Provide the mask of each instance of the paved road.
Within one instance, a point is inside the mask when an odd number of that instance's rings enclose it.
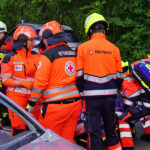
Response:
[[[150,143],[146,142],[141,140],[140,137],[143,133],[144,135],[144,131],[139,121],[137,124],[136,122],[136,136],[134,144],[135,142],[135,150],[150,150]]]
[[[134,141],[135,147],[135,149],[133,150],[150,150],[150,143],[146,142],[141,140],[140,137],[143,133],[144,135],[144,131],[143,127],[142,127],[140,122],[137,122],[136,125],[136,137]],[[107,150],[106,146],[104,149],[105,150]]]

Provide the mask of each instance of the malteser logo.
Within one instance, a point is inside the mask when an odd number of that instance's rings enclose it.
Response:
[[[103,50],[95,50],[95,53],[99,54],[103,54],[101,53],[106,54],[112,54],[112,52],[111,51]]]
[[[94,53],[94,51],[93,50],[89,50],[89,55],[93,55]]]

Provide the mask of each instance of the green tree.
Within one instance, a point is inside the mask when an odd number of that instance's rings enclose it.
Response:
[[[9,30],[15,26],[20,23],[21,19],[23,19],[27,22],[30,23],[43,24],[51,20],[57,20],[60,24],[64,24],[69,26],[73,28],[76,32],[80,40],[83,42],[88,39],[87,38],[84,31],[84,22],[87,16],[95,12],[102,14],[109,23],[109,30],[107,38],[120,48],[121,54],[123,60],[128,60],[132,62],[144,57],[146,52],[149,51],[150,45],[150,28],[149,24],[150,20],[150,8],[149,4],[150,4],[148,0],[128,0],[124,1],[112,0],[106,1],[108,0],[21,0],[1,0],[0,11],[0,19],[7,24]]]

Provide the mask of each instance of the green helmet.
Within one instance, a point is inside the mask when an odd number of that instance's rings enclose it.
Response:
[[[92,14],[86,18],[85,23],[85,33],[87,34],[91,26],[97,22],[102,21],[106,23],[107,23],[108,26],[108,23],[103,16],[97,13],[94,13]]]

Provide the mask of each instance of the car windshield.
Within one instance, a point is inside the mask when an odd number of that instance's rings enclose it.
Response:
[[[10,124],[9,124],[2,126],[2,122],[0,122],[0,137],[4,137],[2,138],[0,138],[0,149],[7,149],[12,150],[24,145],[34,140],[43,134],[44,134],[44,131],[37,126],[33,123],[30,122],[30,115],[21,108],[15,103],[13,102],[7,97],[1,93],[0,94],[0,111],[6,112],[5,113],[11,110],[13,114],[16,114],[25,122],[26,126],[26,131],[24,131],[14,136],[11,134],[12,130]],[[2,112],[0,112],[1,116],[2,114]],[[9,119],[8,117],[7,119]]]
[[[27,111],[23,109],[18,105],[6,96],[4,94],[0,93],[0,113],[1,117],[5,109],[6,110],[10,111],[11,110],[14,116],[14,112],[15,113],[25,122],[26,126],[26,130],[14,136],[12,136],[11,131],[11,126],[9,125],[2,126],[2,121],[0,121],[0,150],[14,150],[18,149],[20,150],[24,149],[29,150],[33,149],[52,150],[77,150],[85,150],[85,149],[61,137],[50,129],[47,130],[42,126],[38,123],[38,121],[33,118]],[[2,110],[3,107],[3,112]]]

